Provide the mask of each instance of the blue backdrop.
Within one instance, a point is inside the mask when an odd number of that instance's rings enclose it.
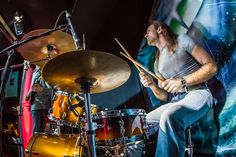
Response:
[[[208,154],[214,154],[217,156],[236,156],[236,76],[236,51],[235,47],[236,43],[236,0],[161,0],[157,5],[152,15],[151,19],[156,19],[167,23],[177,34],[186,33],[193,37],[196,42],[205,48],[208,52],[215,60],[219,69],[218,73],[215,78],[208,81],[208,85],[211,90],[216,101],[213,112],[211,112],[198,122],[195,125],[192,130],[194,143],[195,143],[195,151],[199,153]],[[155,55],[155,47],[143,46],[140,51],[137,60],[149,69],[153,71],[153,63]],[[159,106],[161,102],[155,98],[151,91],[147,89],[151,99],[153,109]]]

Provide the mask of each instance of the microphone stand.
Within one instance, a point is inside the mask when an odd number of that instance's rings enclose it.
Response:
[[[41,37],[46,36],[54,32],[59,30],[63,30],[67,28],[67,26],[65,25],[61,25],[63,26],[60,26],[54,29],[52,29],[48,31],[37,35],[31,36],[27,38],[26,39],[13,44],[13,45],[10,46],[4,49],[0,52],[0,54],[13,48],[16,48],[20,46],[21,45],[33,40]]]
[[[6,81],[8,80],[10,71],[10,66],[13,60],[15,59],[16,55],[15,50],[13,50],[21,45],[38,38],[44,36],[48,35],[53,32],[67,28],[66,27],[66,25],[62,25],[57,28],[50,30],[46,32],[42,33],[38,35],[32,36],[22,41],[18,42],[16,42],[12,45],[4,49],[0,52],[0,54],[6,51],[9,53],[7,53],[8,57],[6,62],[1,76],[0,89],[0,157],[2,157],[3,153],[3,136],[2,115],[3,107],[4,109],[5,91]],[[20,140],[22,138],[21,136]]]
[[[70,28],[70,31],[72,35],[74,42],[74,43],[76,47],[76,49],[80,49],[81,48],[80,44],[80,40],[79,39],[76,31],[75,30],[71,20],[71,15],[67,12],[69,11],[65,11],[66,19]]]
[[[95,136],[95,132],[94,125],[92,121],[91,105],[90,98],[90,94],[91,84],[84,82],[80,80],[79,83],[81,86],[81,91],[83,91],[85,103],[86,115],[86,134],[88,142],[88,149],[89,157],[96,157],[96,149]],[[71,16],[66,10],[65,12],[67,21],[70,28],[71,33],[73,37],[76,48],[78,49],[81,47],[79,41],[80,41],[75,30],[71,21]]]
[[[15,58],[16,57],[16,53],[15,53],[14,49],[8,50],[8,54],[7,52],[8,57],[4,67],[4,69],[1,75],[0,92],[0,157],[2,157],[3,153],[3,134],[2,117],[2,113],[4,106],[5,95],[5,91],[6,83],[9,77],[10,71],[10,66],[12,62]]]

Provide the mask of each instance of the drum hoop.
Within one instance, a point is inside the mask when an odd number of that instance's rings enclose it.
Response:
[[[67,96],[69,95],[69,93],[64,91],[56,91],[55,94],[59,94]]]
[[[48,115],[48,119],[57,123],[57,125],[64,126],[64,125],[67,126],[75,128],[80,129],[84,126],[77,124],[76,124],[72,122],[67,121],[62,119],[59,119],[51,115]],[[85,123],[84,121],[83,123]]]
[[[130,116],[145,116],[146,114],[145,110],[143,109],[122,109],[120,110],[115,110],[103,111],[96,113],[93,117],[94,120],[105,118],[111,117]]]
[[[121,136],[121,138],[117,138],[109,140],[100,140],[96,141],[97,145],[108,146],[112,146],[122,144],[129,144],[134,143],[140,141],[144,139],[143,134],[139,134],[141,135],[134,135],[128,138],[129,137],[123,137],[125,138],[124,140]]]

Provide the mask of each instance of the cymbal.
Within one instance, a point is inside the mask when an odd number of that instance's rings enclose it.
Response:
[[[21,45],[16,49],[19,51],[23,58],[30,61],[33,64],[37,65],[42,68],[43,66],[48,60],[64,53],[76,50],[76,48],[73,39],[71,35],[61,31],[55,31],[46,36],[43,36],[33,40]],[[20,39],[22,40],[26,39],[31,36],[38,35],[45,32],[49,31],[51,29],[39,29],[28,33],[22,37],[24,38]]]
[[[74,51],[63,54],[56,57],[52,59],[43,66],[42,72],[42,76],[45,81],[56,89],[72,93],[82,93],[82,88],[90,86],[90,93],[100,93],[108,91],[116,88],[120,86],[127,81],[130,75],[131,71],[129,65],[125,61],[118,57],[114,55],[100,51],[88,50],[83,50],[79,51]]]

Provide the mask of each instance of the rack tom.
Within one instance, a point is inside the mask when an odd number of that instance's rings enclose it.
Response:
[[[93,120],[93,121],[97,123],[97,129],[95,130],[96,134],[96,140],[98,145],[102,145],[111,146],[119,144],[124,144],[138,141],[143,139],[143,137],[147,127],[146,122],[146,114],[145,110],[141,109],[123,109],[121,110],[102,111],[94,115]]]

